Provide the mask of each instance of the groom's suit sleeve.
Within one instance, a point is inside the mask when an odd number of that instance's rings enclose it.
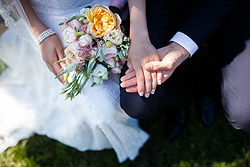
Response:
[[[209,0],[211,1],[207,1],[201,5],[197,6],[189,18],[184,23],[179,30],[182,33],[186,34],[190,39],[194,41],[194,42],[198,47],[204,44],[209,37],[223,22],[226,19],[227,15],[235,9],[237,4],[237,0]],[[171,40],[174,41],[176,40]]]

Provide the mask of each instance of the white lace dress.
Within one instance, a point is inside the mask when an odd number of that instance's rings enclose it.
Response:
[[[81,151],[90,150],[101,150],[107,148],[113,148],[117,155],[119,162],[123,162],[128,158],[132,161],[138,154],[140,149],[150,136],[139,127],[138,121],[126,115],[120,106],[119,97],[119,80],[117,75],[110,76],[110,80],[104,81],[104,84],[90,87],[91,82],[85,86],[82,94],[72,101],[68,100],[64,101],[65,95],[59,95],[62,85],[48,69],[41,57],[40,51],[37,45],[28,41],[32,41],[27,32],[23,30],[18,32],[22,39],[19,38],[18,34],[12,29],[8,29],[0,39],[0,59],[4,61],[8,67],[6,71],[0,76],[0,153],[9,147],[16,145],[19,140],[30,137],[32,134],[36,133],[47,136]],[[78,12],[82,8],[88,5],[101,4],[109,5],[110,1],[92,0],[81,1],[77,0],[29,0],[41,20],[49,27],[57,31],[57,35],[62,39],[58,25],[65,17],[69,17]]]

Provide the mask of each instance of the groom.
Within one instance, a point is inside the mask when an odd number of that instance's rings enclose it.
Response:
[[[151,116],[163,106],[168,104],[172,101],[182,102],[180,106],[185,106],[185,100],[188,99],[188,85],[189,83],[187,67],[183,62],[190,57],[191,57],[206,41],[221,69],[221,99],[226,116],[230,123],[235,129],[250,133],[250,76],[250,68],[249,64],[250,60],[250,2],[247,0],[180,0],[176,1],[168,0],[147,0],[147,21],[150,40],[157,50],[159,58],[162,62],[152,62],[145,64],[144,68],[149,71],[163,70],[163,84],[157,87],[155,94],[147,98],[136,96],[135,93],[127,93],[125,89],[121,89],[121,105],[128,114],[136,118],[146,118]],[[138,104],[146,107],[142,110],[140,106],[133,109],[127,99],[132,99]],[[127,88],[136,86],[126,80],[122,80],[122,87]],[[180,108],[185,109],[185,107]]]

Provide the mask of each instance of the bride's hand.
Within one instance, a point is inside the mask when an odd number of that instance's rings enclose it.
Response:
[[[64,58],[64,50],[61,42],[58,36],[56,35],[52,35],[44,39],[40,45],[41,51],[42,53],[42,57],[51,72],[52,72],[56,75],[58,75],[60,71],[61,67],[61,65],[59,64],[55,64],[58,60]],[[35,36],[37,37],[43,32],[49,28],[38,18],[38,17],[30,4],[28,0],[20,0],[21,3],[24,8],[26,14],[28,18]],[[59,81],[63,83],[63,77],[58,77]]]
[[[56,35],[52,35],[48,37],[40,44],[41,51],[42,53],[42,57],[47,66],[52,73],[56,76],[59,74],[62,67],[61,64],[56,64],[57,61],[64,58],[64,49],[60,40],[58,36]],[[62,75],[61,77],[58,78],[60,82],[65,83],[65,82]]]
[[[136,41],[131,40],[131,44],[128,55],[128,62],[127,64],[130,70],[132,68],[134,72],[132,73],[128,73],[123,77],[121,79],[122,82],[127,82],[125,81],[129,79],[128,75],[130,75],[134,73],[136,77],[137,91],[138,92],[140,96],[145,95],[145,97],[149,97],[150,93],[154,93],[155,90],[157,85],[157,78],[156,73],[155,71],[151,72],[147,71],[144,67],[146,63],[148,63],[152,61],[159,61],[159,58],[156,50],[149,40],[141,39],[135,39]],[[122,88],[125,85],[121,84]]]

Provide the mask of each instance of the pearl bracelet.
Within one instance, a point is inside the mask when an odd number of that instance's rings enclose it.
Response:
[[[44,31],[37,37],[36,42],[40,45],[43,41],[43,40],[52,35],[56,33],[51,29],[48,29]]]

